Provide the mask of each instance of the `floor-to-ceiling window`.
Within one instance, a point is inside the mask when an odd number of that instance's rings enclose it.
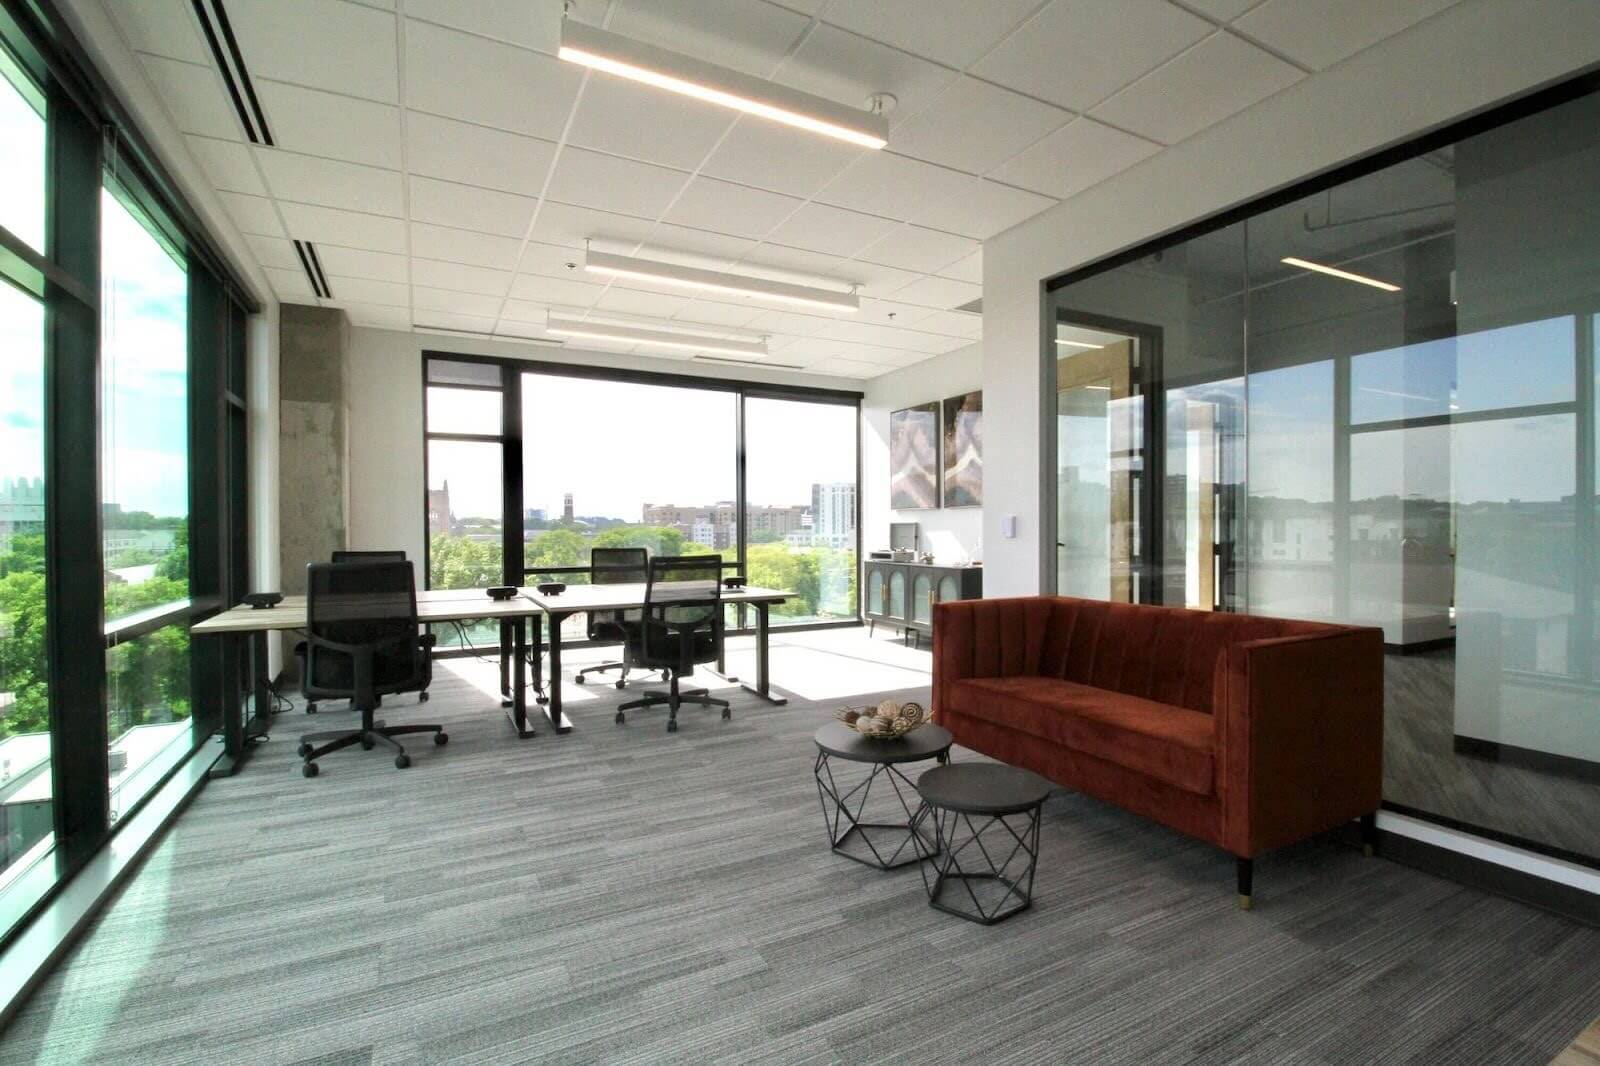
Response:
[[[1597,628],[1596,316],[1600,311],[1600,226],[1593,175],[1600,172],[1600,95],[1568,97],[1543,110],[1427,145],[1403,159],[1052,286],[1058,343],[1046,358],[1056,386],[1057,587],[1072,594],[1346,622],[1381,628],[1387,646],[1385,800],[1390,807],[1456,823],[1594,864],[1600,861],[1593,825],[1600,816],[1600,662]]]

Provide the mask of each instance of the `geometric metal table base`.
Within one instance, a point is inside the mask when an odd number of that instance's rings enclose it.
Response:
[[[985,925],[993,925],[1030,907],[1038,854],[1042,803],[1025,811],[996,814],[972,814],[925,805],[918,811],[914,840],[924,841],[930,828],[935,842],[922,857],[934,860],[930,867],[923,867],[922,874],[931,907]]]
[[[938,851],[937,841],[926,831],[916,827],[917,815],[908,796],[921,803],[914,784],[892,763],[873,763],[867,776],[843,793],[834,777],[828,753],[819,749],[814,770],[819,796],[832,850],[840,855],[881,870],[893,869],[919,862]],[[906,820],[894,822],[863,822],[873,785],[881,777],[888,779]],[[949,760],[945,751],[937,756],[941,764]]]

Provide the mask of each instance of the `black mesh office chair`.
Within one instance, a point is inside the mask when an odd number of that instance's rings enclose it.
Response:
[[[410,766],[410,758],[393,736],[433,732],[436,746],[449,741],[440,724],[388,726],[373,717],[384,695],[419,690],[428,676],[432,636],[419,636],[413,570],[407,561],[314,564],[308,565],[308,630],[306,665],[301,688],[308,699],[348,697],[362,716],[360,728],[303,735],[299,748],[305,777],[318,775],[317,758],[359,742],[366,751],[380,744],[394,751],[397,768]]]
[[[695,665],[717,660],[723,639],[721,595],[721,556],[713,555],[652,558],[648,561],[646,593],[640,621],[627,632],[626,659],[634,666],[668,671],[669,692],[654,692],[619,706],[615,720],[623,724],[628,710],[664,704],[669,705],[668,732],[677,732],[677,712],[681,702],[720,707],[725,720],[731,717],[728,701],[712,698],[705,689],[679,691],[680,677],[692,675]]]
[[[649,552],[644,548],[594,548],[591,552],[591,584],[610,584],[644,583]],[[641,616],[640,610],[588,612],[588,640],[601,643],[625,644],[630,626],[636,625]],[[616,670],[622,672],[614,687],[625,688],[630,665],[625,659],[605,662],[579,670],[574,679],[577,684],[586,683],[586,675]]]
[[[336,564],[355,562],[393,561],[406,561],[406,553],[402,550],[336,550],[331,553],[331,561]],[[302,641],[295,644],[294,653],[299,661],[301,678],[306,677],[306,643]],[[431,685],[431,659],[430,657],[426,678],[422,687],[418,694],[418,702],[427,702],[429,698],[428,690]],[[306,714],[316,714],[320,711],[315,701],[308,701],[305,710]]]

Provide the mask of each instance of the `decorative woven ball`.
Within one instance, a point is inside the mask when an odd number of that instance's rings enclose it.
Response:
[[[845,708],[836,712],[835,717],[849,727],[866,736],[883,739],[891,739],[901,737],[927,723],[929,715],[921,705],[915,702],[899,703],[892,700],[884,700],[875,707],[861,708]]]

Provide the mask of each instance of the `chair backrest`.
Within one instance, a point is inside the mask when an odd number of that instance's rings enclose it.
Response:
[[[308,566],[307,636],[308,654],[306,689],[321,694],[353,694],[357,683],[357,659],[363,654],[371,654],[371,683],[377,691],[394,691],[417,679],[422,669],[418,648],[418,624],[413,567],[403,559],[312,564]]]
[[[644,607],[643,642],[646,657],[654,661],[676,660],[686,666],[694,662],[709,662],[716,658],[716,647],[722,637],[721,596],[721,555],[694,555],[651,558],[648,563]]]
[[[406,561],[406,553],[402,550],[336,550],[332,552],[331,559],[333,563],[343,563],[369,561]]]
[[[590,566],[590,579],[592,584],[644,583],[647,575],[648,551],[641,547],[599,547],[591,549]],[[622,638],[621,623],[639,618],[640,611],[591,611],[588,616],[588,637],[593,640],[616,640]]]

